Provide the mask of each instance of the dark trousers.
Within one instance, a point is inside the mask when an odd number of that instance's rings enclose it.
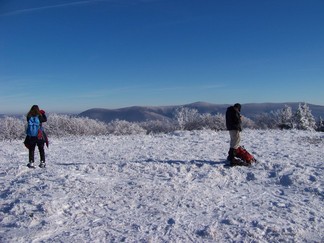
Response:
[[[38,140],[37,137],[31,137],[29,141],[29,162],[34,162],[34,158],[35,148],[37,144],[37,146],[39,151],[40,157],[40,161],[46,162],[45,161],[45,156],[44,145],[44,141],[42,140]]]

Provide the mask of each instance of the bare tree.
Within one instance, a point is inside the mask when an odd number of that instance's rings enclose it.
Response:
[[[192,109],[185,107],[179,107],[175,112],[175,118],[178,124],[180,130],[190,130],[190,126],[191,127],[194,125],[192,124],[196,122],[199,120],[200,116],[197,110],[196,109]]]
[[[16,118],[7,116],[8,117],[1,118],[0,121],[0,139],[5,140],[10,139],[8,140],[15,139],[20,139],[24,137],[25,135],[25,131],[26,129],[23,120],[21,119]]]

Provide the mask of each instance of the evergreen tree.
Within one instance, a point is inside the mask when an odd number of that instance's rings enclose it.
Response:
[[[311,112],[308,105],[305,103],[303,104],[299,104],[299,106],[295,114],[294,118],[295,128],[302,130],[312,130],[316,129],[316,124],[315,119]]]
[[[324,131],[324,121],[320,115],[319,121],[317,127],[318,131]]]

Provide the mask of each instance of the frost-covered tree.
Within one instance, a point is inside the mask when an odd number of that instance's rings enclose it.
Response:
[[[109,134],[120,135],[129,135],[142,134],[146,134],[146,130],[142,128],[139,124],[130,122],[123,120],[114,120],[107,125],[108,132]]]
[[[148,134],[153,133],[167,133],[175,131],[177,128],[177,124],[175,124],[175,122],[168,120],[153,120],[149,121],[143,122],[139,124],[142,128],[146,130]]]
[[[324,121],[320,115],[317,127],[318,132],[319,131],[323,131],[324,133]]]
[[[279,123],[282,124],[288,125],[291,126],[293,115],[292,108],[290,106],[286,105],[285,106],[281,111],[279,114]]]
[[[256,116],[254,120],[258,128],[265,129],[277,129],[275,128],[288,129],[293,128],[305,130],[312,130],[316,128],[316,123],[314,118],[307,104],[300,104],[295,114],[293,114],[291,107],[287,105],[282,109],[281,109],[267,113],[263,113]]]
[[[24,137],[25,135],[25,128],[26,130],[25,124],[22,119],[14,118],[16,117],[12,117],[6,116],[8,117],[1,118],[0,121],[0,139],[5,140],[10,139],[8,140],[15,139],[20,139]]]
[[[276,116],[274,112],[269,112],[271,113],[262,113],[256,116],[254,119],[255,124],[258,128],[263,129],[273,129],[277,128],[277,124],[278,124]]]
[[[316,129],[316,124],[315,119],[311,112],[308,105],[305,103],[303,104],[299,104],[298,108],[294,116],[294,127],[301,130],[312,130]]]
[[[181,107],[177,109],[176,108],[175,114],[174,116],[178,124],[180,130],[193,130],[192,128],[195,124],[195,123],[199,122],[200,118],[200,116],[197,110],[196,109],[192,109],[185,107]]]
[[[103,135],[107,133],[107,128],[105,123],[96,120],[83,117],[75,117],[67,115],[61,115],[52,113],[47,116],[48,119],[46,123],[43,123],[45,130],[50,136],[54,136],[61,137],[72,135]]]
[[[243,117],[242,120],[242,125],[243,129],[248,128],[253,129],[257,128],[257,126],[253,120],[247,117]]]
[[[211,115],[210,113],[206,113],[201,115],[201,129],[209,129],[218,131],[219,130],[226,130],[225,121],[225,115],[223,114],[218,113],[215,115]]]
[[[286,105],[281,109],[274,112],[274,116],[276,117],[277,122],[277,126],[282,129],[289,129],[293,127],[293,114],[292,109],[290,106]]]

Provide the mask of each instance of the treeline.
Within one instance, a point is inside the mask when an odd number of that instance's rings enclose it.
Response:
[[[206,129],[217,130],[226,130],[225,121],[225,114],[220,114],[212,115],[208,113],[200,114],[197,110],[184,107],[181,107],[175,111],[173,119],[167,119],[163,121],[150,121],[138,123],[130,122],[122,120],[116,120],[109,123],[105,123],[100,121],[83,117],[78,117],[66,115],[53,114],[48,114],[48,121],[42,125],[49,136],[59,137],[70,136],[105,135],[111,134],[116,135],[146,134],[155,133],[166,133],[178,130],[202,130]],[[282,109],[267,113],[263,113],[252,119],[245,117],[242,118],[243,124],[243,128],[258,129],[290,129],[311,130],[324,131],[324,123],[321,117],[317,123],[307,104],[299,104],[299,107],[294,114],[290,106],[286,106]],[[25,136],[26,122],[26,117],[17,118],[8,116],[0,119],[0,140],[15,139],[23,139]]]

